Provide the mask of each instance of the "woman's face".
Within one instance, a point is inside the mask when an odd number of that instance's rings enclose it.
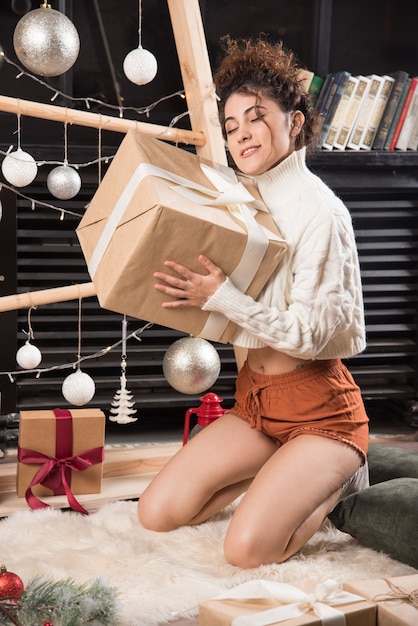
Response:
[[[272,168],[288,156],[295,148],[295,138],[299,133],[304,121],[304,115],[299,111],[284,113],[275,101],[262,95],[233,93],[225,103],[225,130],[229,151],[238,169],[242,172],[249,175],[258,175]]]

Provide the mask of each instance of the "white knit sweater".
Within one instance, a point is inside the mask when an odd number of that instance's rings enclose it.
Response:
[[[248,348],[270,347],[298,358],[311,359],[348,358],[365,349],[365,329],[361,283],[357,251],[350,215],[343,203],[327,186],[324,182],[309,170],[305,162],[305,148],[293,153],[273,169],[255,177],[259,191],[288,247],[276,271],[266,285],[256,301],[238,290],[228,278],[205,303],[203,310],[220,312],[239,326],[232,340],[233,344]]]

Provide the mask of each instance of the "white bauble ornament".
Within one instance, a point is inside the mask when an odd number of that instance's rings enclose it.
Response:
[[[185,394],[199,394],[211,387],[218,378],[220,371],[220,359],[218,353],[211,343],[202,338],[186,337],[175,341],[168,349],[165,354],[163,361],[163,371],[167,380],[172,387],[178,391]]]
[[[16,151],[9,153],[4,159],[2,163],[2,172],[6,180],[11,184],[17,187],[23,187],[30,184],[35,178],[37,174],[38,167],[33,157],[28,153],[24,151],[19,147]]]
[[[33,369],[37,367],[40,363],[42,359],[42,355],[39,349],[28,341],[16,352],[16,360],[19,366],[25,369]]]
[[[126,76],[131,82],[137,85],[143,85],[152,81],[156,75],[158,67],[156,58],[150,51],[146,50],[140,46],[128,53],[123,62],[123,69]]]
[[[56,167],[49,172],[47,179],[47,186],[50,193],[55,197],[62,200],[70,199],[77,195],[81,187],[81,178],[76,170],[66,164]]]
[[[32,72],[44,76],[57,76],[63,74],[72,67],[78,56],[80,48],[80,41],[78,33],[74,25],[69,18],[62,13],[49,7],[41,7],[25,14],[18,22],[13,35],[13,43],[16,54],[21,63]]]
[[[94,397],[95,391],[95,385],[94,381],[87,373],[83,372],[78,368],[74,373],[70,374],[63,382],[62,387],[62,393],[65,399],[71,404],[77,406],[82,406],[86,404]]]

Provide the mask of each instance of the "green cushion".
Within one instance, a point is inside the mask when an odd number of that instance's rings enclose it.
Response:
[[[368,458],[370,481],[371,485],[396,478],[407,477],[418,479],[418,451],[386,444],[369,443]]]
[[[402,477],[375,484],[350,496],[338,503],[328,517],[338,529],[352,536],[365,546],[385,553],[395,559],[418,569],[418,543],[417,539],[418,519],[418,478]]]

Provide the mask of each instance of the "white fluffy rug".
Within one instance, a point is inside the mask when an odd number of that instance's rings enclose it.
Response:
[[[121,610],[120,626],[154,626],[182,617],[192,617],[198,615],[198,604],[234,586],[251,579],[265,578],[270,580],[293,583],[305,577],[320,581],[330,577],[342,582],[354,579],[409,575],[416,570],[362,546],[327,522],[305,547],[303,551],[283,564],[265,566],[250,570],[242,570],[227,564],[223,556],[222,541],[233,506],[199,527],[184,527],[169,533],[160,533],[144,530],[139,524],[136,511],[136,503],[121,501],[106,505],[89,516],[57,510],[19,511],[0,522],[1,562],[27,582],[33,577],[40,575],[52,580],[71,578],[77,582],[87,582],[98,576],[117,589]]]

